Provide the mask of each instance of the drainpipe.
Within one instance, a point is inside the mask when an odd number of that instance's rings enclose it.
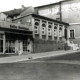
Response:
[[[60,1],[60,9],[59,7],[60,13],[60,21],[62,21],[62,5]]]

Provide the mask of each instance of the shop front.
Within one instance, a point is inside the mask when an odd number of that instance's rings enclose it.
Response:
[[[32,45],[33,40],[32,35],[32,31],[19,30],[6,28],[0,28],[0,53],[5,54],[22,54],[27,53],[25,54],[30,53],[32,52]],[[29,47],[30,45],[31,47]]]

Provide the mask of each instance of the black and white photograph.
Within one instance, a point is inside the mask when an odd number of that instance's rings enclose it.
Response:
[[[80,80],[80,0],[1,0],[0,5],[0,80]]]

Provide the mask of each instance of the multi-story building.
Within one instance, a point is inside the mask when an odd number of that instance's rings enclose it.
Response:
[[[80,44],[79,41],[80,43],[80,28],[79,30],[80,26],[80,13],[79,15],[80,11],[80,0],[64,0],[59,2],[46,5],[42,5],[42,6],[35,7],[35,9],[37,9],[39,15],[41,15],[54,19],[61,21],[63,21],[69,23],[69,33],[68,31],[69,36],[69,40],[75,42],[73,43],[77,43]]]
[[[0,47],[0,52],[5,53],[18,53],[20,54],[30,52],[41,52],[48,51],[59,50],[63,50],[64,48],[64,44],[63,39],[67,39],[69,38],[68,33],[69,28],[69,24],[61,21],[56,20],[52,18],[41,15],[38,15],[37,8],[36,11],[33,7],[30,7],[22,9],[8,11],[6,12],[1,12],[0,15],[1,16],[0,23],[0,44],[1,42]]]

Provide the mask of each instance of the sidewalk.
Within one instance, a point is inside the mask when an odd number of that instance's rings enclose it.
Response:
[[[37,53],[25,55],[20,55],[8,57],[4,57],[0,58],[0,63],[10,63],[17,62],[21,61],[30,60],[29,57],[32,57],[32,59],[42,58],[47,57],[52,57],[50,56],[56,57],[54,56],[59,56],[67,54],[74,54],[80,52],[80,50],[76,51],[72,51],[71,50],[67,51],[55,51],[49,52]]]

